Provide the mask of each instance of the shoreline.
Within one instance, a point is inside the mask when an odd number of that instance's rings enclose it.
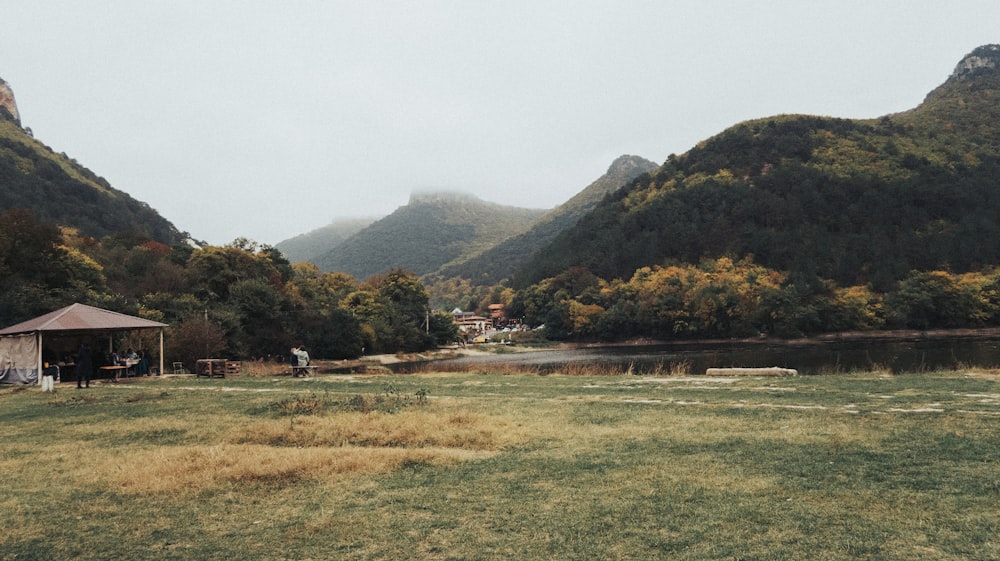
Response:
[[[464,348],[444,348],[418,353],[408,353],[371,355],[352,360],[334,361],[321,361],[327,369],[335,371],[354,370],[358,371],[375,370],[395,365],[474,357],[489,357],[504,354],[608,348],[670,346],[681,348],[697,347],[744,346],[774,346],[797,347],[843,343],[894,341],[918,341],[948,339],[1000,339],[1000,328],[983,328],[978,329],[893,330],[841,332],[789,339],[771,337],[716,339],[664,340],[644,338],[612,342],[559,342],[549,346],[502,346],[503,352],[496,352],[499,348],[488,346],[470,345]]]
[[[613,342],[596,342],[560,343],[556,348],[569,350],[578,348],[665,346],[713,346],[726,345],[801,346],[831,343],[872,341],[916,341],[946,339],[1000,339],[1000,328],[978,328],[974,329],[893,330],[863,331],[840,332],[788,339],[773,337],[754,337],[719,339],[698,339],[666,340],[643,338]]]

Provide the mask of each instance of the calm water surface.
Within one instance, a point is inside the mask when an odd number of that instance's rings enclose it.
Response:
[[[728,343],[611,346],[566,350],[546,350],[521,353],[506,353],[481,357],[467,357],[440,362],[445,365],[500,364],[529,366],[544,372],[555,371],[567,364],[585,363],[615,367],[625,370],[630,367],[636,374],[665,373],[681,368],[692,374],[703,374],[709,367],[780,367],[797,369],[800,374],[823,374],[884,369],[897,373],[976,367],[988,368],[1000,366],[1000,339],[936,338],[917,340],[837,341],[801,343]]]

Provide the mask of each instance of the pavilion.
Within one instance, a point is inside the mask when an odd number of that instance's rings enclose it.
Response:
[[[81,304],[76,303],[66,307],[0,330],[0,383],[39,383],[43,362],[43,351],[46,347],[46,341],[61,340],[84,340],[107,337],[109,342],[109,352],[113,334],[117,332],[155,329],[159,331],[159,372],[163,372],[164,359],[163,348],[163,331],[167,324]]]

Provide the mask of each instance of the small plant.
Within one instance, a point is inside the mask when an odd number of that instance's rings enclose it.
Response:
[[[285,415],[314,415],[321,414],[327,411],[332,404],[328,395],[319,396],[311,391],[309,395],[300,395],[277,402],[275,406],[278,412]]]
[[[415,405],[426,405],[429,392],[426,388],[417,389],[413,397],[406,396],[399,387],[393,384],[387,384],[379,394],[356,394],[342,400],[333,399],[327,391],[322,395],[311,392],[306,395],[298,395],[284,399],[273,404],[273,409],[281,415],[295,416],[300,415],[320,415],[337,411],[342,411],[360,413],[381,412],[386,413],[397,413],[400,409]]]
[[[671,363],[669,370],[669,374],[675,376],[686,376],[692,374],[692,366],[690,361],[684,360],[676,363]]]

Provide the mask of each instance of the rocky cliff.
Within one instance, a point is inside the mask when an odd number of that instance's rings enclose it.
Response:
[[[20,118],[14,96],[13,91],[7,82],[0,78],[0,107],[4,108],[17,123],[20,124]]]
[[[963,80],[971,78],[985,70],[994,70],[1000,67],[1000,45],[994,44],[982,46],[976,49],[961,60],[950,77],[950,80]]]

